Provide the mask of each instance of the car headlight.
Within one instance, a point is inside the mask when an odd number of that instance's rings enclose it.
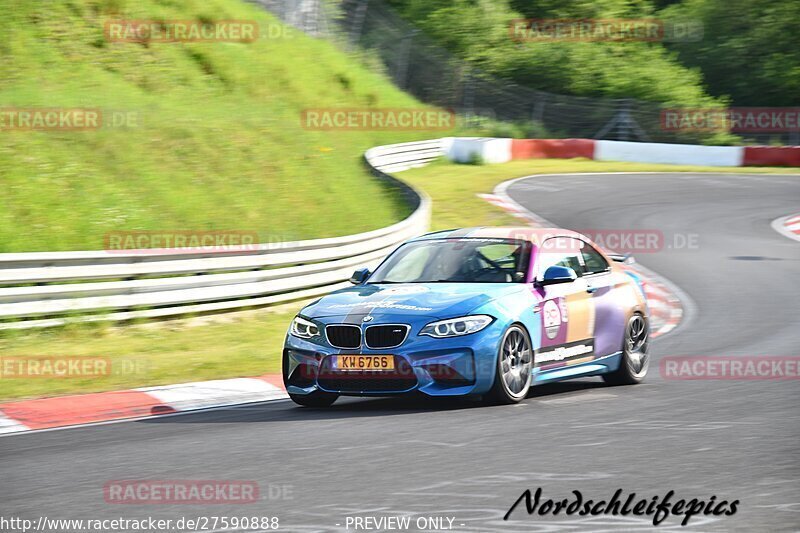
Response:
[[[298,315],[293,320],[290,329],[291,334],[297,337],[308,339],[320,335],[320,328],[314,323],[301,317]]]
[[[420,335],[425,335],[437,338],[442,338],[466,335],[482,330],[493,321],[493,317],[486,315],[472,315],[429,323],[420,331]]]

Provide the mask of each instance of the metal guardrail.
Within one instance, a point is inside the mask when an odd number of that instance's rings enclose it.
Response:
[[[363,233],[333,238],[265,244],[241,254],[210,250],[165,253],[134,249],[126,253],[101,251],[16,253],[0,254],[0,321],[0,329],[24,329],[57,326],[72,321],[117,321],[236,310],[269,305],[318,296],[348,285],[347,281],[355,268],[362,266],[373,267],[398,245],[407,239],[425,232],[430,220],[430,201],[425,195],[389,174],[426,164],[442,154],[444,141],[438,139],[376,147],[366,151],[365,162],[372,174],[400,191],[414,211],[407,218],[391,226]]]

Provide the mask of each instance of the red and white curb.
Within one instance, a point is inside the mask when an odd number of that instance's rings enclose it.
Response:
[[[650,318],[653,331],[650,337],[655,338],[666,334],[675,329],[684,318],[685,314],[682,300],[689,301],[685,295],[678,297],[679,289],[664,278],[647,269],[641,265],[636,264],[627,267],[637,272],[644,280],[643,286],[649,309],[651,314]],[[537,177],[534,175],[510,180],[502,183],[495,188],[494,194],[478,194],[478,196],[512,215],[525,221],[533,227],[555,227],[552,223],[523,207],[508,196],[507,191],[508,186],[515,181]],[[551,175],[537,175],[542,177]]]
[[[128,419],[137,419],[184,412],[275,400],[288,399],[280,374],[271,374],[254,378],[239,378],[186,383],[171,385],[141,388],[129,390],[28,400],[0,404],[0,434],[6,434]]]
[[[683,310],[680,300],[670,292],[669,288],[655,280],[649,276],[643,275],[645,282],[643,283],[645,295],[650,313],[650,320],[654,330],[650,337],[656,338],[671,331],[680,324],[683,317]],[[636,265],[632,269],[637,270]]]
[[[528,211],[509,199],[495,194],[478,194],[479,197],[514,216],[523,220],[532,226],[539,226],[537,217],[535,217]]]
[[[514,160],[548,158],[583,158],[599,161],[619,161],[666,164],[740,167],[745,166],[800,166],[800,146],[773,147],[769,146],[713,146],[584,139],[529,139],[455,137],[446,139],[445,156],[452,161],[466,163],[477,157],[487,163],[502,163]]]
[[[30,430],[29,427],[13,419],[6,417],[0,410],[0,434],[11,433]]]
[[[793,240],[800,241],[800,214],[796,214],[788,216],[781,217],[773,221],[771,225],[777,232]]]

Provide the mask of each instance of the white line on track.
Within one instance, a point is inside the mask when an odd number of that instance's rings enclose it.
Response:
[[[537,403],[557,405],[579,403],[587,401],[593,401],[617,398],[618,396],[615,394],[604,393],[582,392],[580,393],[560,398],[556,398],[547,400],[541,400]]]

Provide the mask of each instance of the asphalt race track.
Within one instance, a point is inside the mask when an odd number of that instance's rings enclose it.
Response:
[[[330,410],[302,409],[284,401],[149,420],[0,437],[0,506],[5,516],[69,518],[240,516],[278,516],[281,532],[345,531],[347,516],[453,517],[453,531],[653,531],[652,517],[527,515],[522,504],[507,522],[501,518],[525,489],[542,487],[543,497],[561,500],[580,490],[585,499],[608,500],[617,488],[647,499],[675,490],[674,499],[741,500],[734,516],[694,516],[686,528],[672,515],[657,528],[661,531],[796,531],[800,529],[800,381],[678,381],[661,379],[658,361],[662,356],[749,355],[798,356],[800,337],[800,244],[773,231],[771,220],[800,210],[800,176],[700,174],[627,174],[615,175],[534,177],[514,183],[507,189],[512,198],[552,222],[574,229],[654,229],[663,232],[665,245],[661,252],[636,254],[639,262],[671,280],[689,296],[687,322],[652,345],[655,360],[646,383],[632,387],[608,387],[597,378],[536,388],[529,399],[518,406],[484,407],[474,404],[424,400],[342,399]],[[250,505],[117,505],[104,502],[103,484],[118,479],[204,479],[257,480],[262,500]]]

